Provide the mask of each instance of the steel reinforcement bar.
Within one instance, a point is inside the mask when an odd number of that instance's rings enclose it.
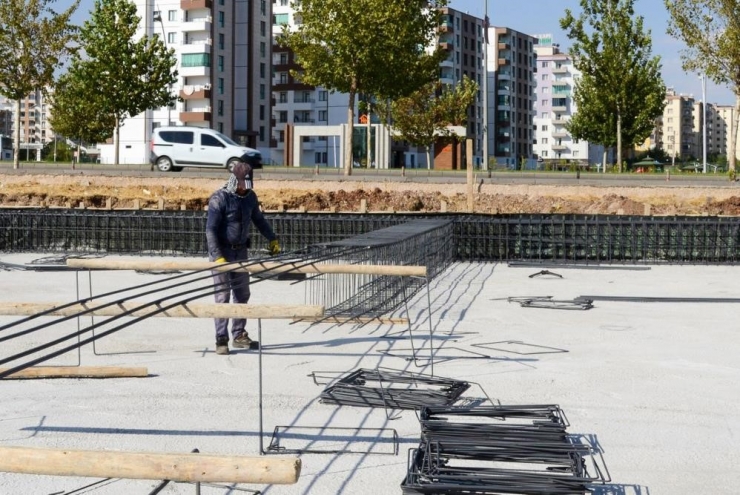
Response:
[[[646,217],[640,216],[515,214],[507,215],[340,214],[277,213],[267,215],[287,250],[297,251],[308,246],[333,242],[422,218],[448,219],[453,221],[453,259],[460,261],[542,261],[564,263],[680,263],[733,264],[740,258],[740,217]],[[204,234],[206,213],[202,211],[135,211],[40,209],[1,209],[0,214],[0,252],[36,252],[205,255],[206,247]],[[265,248],[264,238],[254,235],[252,249]]]

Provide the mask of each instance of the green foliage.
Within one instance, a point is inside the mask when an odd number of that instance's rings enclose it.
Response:
[[[177,81],[177,71],[173,71],[176,61],[174,49],[167,49],[163,41],[156,36],[145,36],[137,39],[137,31],[140,21],[135,4],[127,0],[96,0],[90,19],[86,21],[80,32],[80,39],[85,52],[85,58],[75,55],[69,70],[67,84],[76,95],[87,93],[93,101],[91,108],[95,121],[93,128],[85,130],[100,133],[102,127],[108,126],[112,115],[114,132],[129,117],[137,115],[146,110],[170,105],[178,99],[171,91],[171,85]],[[116,139],[115,162],[118,163],[118,144]],[[75,105],[69,105],[69,109],[75,109]]]
[[[662,115],[665,97],[665,86],[662,80],[660,58],[652,56],[652,42],[650,32],[643,29],[643,18],[635,15],[633,7],[634,0],[581,0],[582,13],[577,19],[568,8],[560,23],[573,43],[571,50],[575,66],[583,75],[576,86],[574,100],[579,108],[571,120],[569,130],[575,139],[582,139],[608,146],[615,146],[621,141],[622,146],[631,146],[643,142],[653,130],[655,119]],[[617,163],[621,164],[621,149],[617,148]]]
[[[409,96],[396,99],[391,105],[391,111],[393,123],[393,129],[397,137],[410,143],[415,146],[422,146],[429,150],[436,138],[440,136],[449,137],[459,140],[464,140],[465,136],[460,137],[452,133],[447,126],[466,126],[469,106],[474,103],[478,90],[478,85],[465,75],[462,81],[454,87],[443,85],[438,81],[427,84]]]
[[[438,49],[430,55],[424,49],[433,44],[441,18],[439,8],[446,5],[446,0],[303,0],[294,4],[296,17],[301,18],[301,24],[292,33],[286,28],[277,42],[293,50],[303,70],[292,74],[305,83],[348,94],[348,121],[350,136],[353,128],[355,96],[360,93],[372,95],[378,100],[394,99],[408,95],[437,78],[439,63],[445,55]],[[349,146],[344,160],[345,174],[351,174],[352,159]]]
[[[1,0],[0,5],[0,89],[0,94],[12,100],[20,101],[35,90],[44,90],[53,83],[54,71],[62,66],[73,49],[71,45],[75,38],[76,28],[70,24],[70,18],[78,6],[79,0],[75,1],[68,9],[61,13],[57,13],[51,8],[52,0]],[[16,124],[15,135],[15,145],[14,168],[18,168],[18,154],[20,138],[20,126]]]
[[[73,157],[74,150],[68,144],[65,139],[56,139],[55,141],[51,141],[45,144],[45,145],[41,152],[42,161],[54,161],[55,155],[55,144],[56,146],[56,162],[71,162]]]
[[[670,16],[668,34],[685,43],[686,47],[681,54],[683,70],[704,74],[716,84],[730,86],[736,96],[736,109],[740,108],[740,11],[737,0],[664,0]],[[736,110],[734,121],[735,135],[731,138],[728,154],[730,170],[735,168],[735,153],[737,136],[738,119]]]
[[[100,105],[100,101],[96,98],[91,98],[86,87],[84,78],[75,78],[72,72],[62,75],[57,83],[56,91],[52,96],[52,109],[49,119],[51,125],[55,133],[61,135],[91,143],[103,142],[111,137],[116,123],[114,114]]]

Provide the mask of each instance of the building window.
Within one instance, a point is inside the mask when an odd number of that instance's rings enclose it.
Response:
[[[224,6],[225,4],[225,0],[219,0],[219,5]]]
[[[285,92],[280,92],[279,95],[279,103],[287,103],[287,93]]]
[[[547,74],[543,74],[542,77],[542,81],[547,81],[549,79],[549,75]]]
[[[176,21],[177,19],[177,11],[175,10],[169,10],[168,13],[168,20],[171,21]]]
[[[284,72],[282,72],[279,74],[279,78],[280,84],[287,84],[288,80],[288,73]]]
[[[327,101],[328,99],[328,91],[322,90],[323,91],[319,91],[319,93],[318,97],[319,101]]]
[[[264,141],[265,137],[265,128],[264,126],[260,126],[259,131],[259,137],[260,141]]]
[[[547,106],[548,100],[544,99],[540,101],[542,106]]]
[[[201,54],[183,54],[181,60],[181,67],[211,67],[210,57],[210,53],[203,53]]]
[[[544,158],[548,157],[548,152],[549,151],[545,150],[543,152],[542,150],[541,156]]]
[[[223,100],[218,100],[217,103],[217,115],[219,116],[223,116],[223,108],[224,110]]]
[[[220,33],[218,36],[218,48],[222,50],[225,48],[225,37],[223,33]]]
[[[260,9],[261,15],[266,15],[266,0],[261,0],[260,3]]]
[[[547,137],[542,138],[542,144],[548,144],[549,140]]]
[[[220,94],[224,94],[224,78],[218,78],[218,93]]]
[[[223,11],[219,11],[218,16],[218,23],[221,28],[225,27],[225,15]]]
[[[259,116],[260,120],[264,120],[265,118],[265,107],[264,105],[260,105],[259,110]]]
[[[280,26],[284,25],[287,25],[289,22],[289,14],[275,14],[274,19],[275,17],[275,22],[273,23]]]
[[[266,90],[266,86],[264,84],[260,84],[260,99],[265,99]]]
[[[221,55],[219,55],[217,59],[218,69],[219,72],[223,72],[224,70],[224,57]]]
[[[218,128],[218,132],[223,133],[223,123],[221,122],[219,122],[217,126]]]
[[[264,37],[265,35],[266,37],[266,25],[265,21],[260,21],[260,35]]]
[[[321,122],[323,122],[327,121],[327,111],[325,110],[319,110],[318,113],[318,120]]]
[[[260,56],[264,58],[266,55],[266,43],[264,42],[260,42]]]
[[[170,44],[175,44],[176,42],[176,33],[172,32],[169,32],[167,36],[167,42]]]
[[[281,123],[287,123],[288,121],[288,112],[286,111],[280,111],[278,114],[278,121]]]
[[[260,63],[260,78],[262,78],[264,79],[266,75],[266,67],[264,63]]]
[[[542,125],[542,131],[548,131],[549,129],[548,125]]]

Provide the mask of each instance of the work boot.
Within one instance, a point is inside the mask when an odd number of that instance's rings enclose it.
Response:
[[[238,348],[259,349],[259,342],[251,340],[246,332],[245,332],[233,338],[232,344],[234,348]]]
[[[229,348],[228,346],[228,342],[217,342],[216,345],[216,351],[215,349],[216,354],[221,355],[226,355],[230,354]]]

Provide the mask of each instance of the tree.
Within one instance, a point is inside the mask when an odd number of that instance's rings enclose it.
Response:
[[[704,74],[716,84],[730,86],[736,98],[734,117],[731,122],[728,158],[730,170],[735,170],[737,142],[737,135],[740,106],[740,13],[737,0],[664,0],[670,15],[668,34],[684,42],[686,47],[681,54],[683,69]]]
[[[113,135],[115,120],[113,113],[100,107],[100,101],[96,98],[91,98],[84,84],[86,80],[85,78],[75,78],[69,72],[59,78],[51,102],[51,110],[49,121],[55,133],[61,135],[78,140],[78,142],[97,143],[103,142]]]
[[[0,94],[15,101],[14,164],[14,169],[19,169],[20,133],[20,101],[36,90],[45,90],[52,85],[54,78],[54,71],[62,66],[73,49],[71,45],[75,38],[76,28],[70,24],[70,18],[79,5],[79,0],[75,1],[68,9],[61,13],[57,13],[50,8],[51,0],[1,0],[0,5],[0,89]]]
[[[578,114],[584,112],[580,122],[574,123],[572,128],[576,130],[588,128],[589,123],[600,127],[615,126],[618,169],[622,172],[622,149],[624,145],[630,146],[644,141],[653,130],[655,119],[662,115],[665,97],[665,86],[662,80],[660,58],[652,55],[651,32],[643,29],[643,18],[635,15],[633,7],[634,0],[580,0],[582,12],[576,19],[568,8],[560,21],[561,27],[573,42],[571,50],[575,66],[582,74],[580,105],[573,119],[579,119]],[[573,134],[574,139],[587,139],[583,135]],[[603,120],[614,121],[607,125]],[[599,142],[607,146],[609,142]]]
[[[440,7],[446,6],[447,0],[303,0],[295,4],[295,16],[301,19],[301,24],[292,32],[286,28],[277,43],[294,51],[302,68],[300,72],[293,71],[293,75],[305,83],[348,94],[348,137],[353,135],[355,97],[360,93],[374,96],[378,100],[393,99],[407,95],[437,78],[439,63],[445,55],[438,47],[432,54],[425,51],[436,39],[436,31],[441,23]],[[352,173],[352,147],[348,143],[345,147],[344,166],[346,176]]]
[[[393,130],[397,137],[410,143],[415,146],[425,146],[428,167],[431,167],[431,147],[438,136],[452,137],[458,140],[465,139],[465,136],[459,136],[453,133],[447,126],[466,126],[469,106],[474,102],[478,91],[478,85],[465,75],[461,82],[452,87],[437,82],[429,83],[409,96],[396,99],[391,105],[391,110],[393,122]]]
[[[573,105],[577,110],[565,126],[568,131],[574,139],[581,139],[589,142],[601,144],[604,148],[602,163],[605,171],[608,148],[617,146],[617,131],[615,119],[605,118],[609,111],[604,100],[600,95],[601,88],[597,87],[594,78],[588,75],[583,75],[576,79],[573,97]]]
[[[177,96],[172,94],[171,87],[177,80],[177,71],[173,71],[176,61],[174,49],[167,49],[163,41],[156,36],[144,36],[137,39],[137,31],[140,21],[135,4],[127,0],[96,0],[90,19],[86,21],[80,32],[81,43],[86,53],[85,59],[76,53],[68,73],[69,85],[77,90],[85,91],[94,101],[93,107],[98,117],[103,113],[108,113],[113,118],[114,156],[115,165],[119,160],[119,130],[125,119],[137,115],[146,110],[170,105],[177,101]]]

